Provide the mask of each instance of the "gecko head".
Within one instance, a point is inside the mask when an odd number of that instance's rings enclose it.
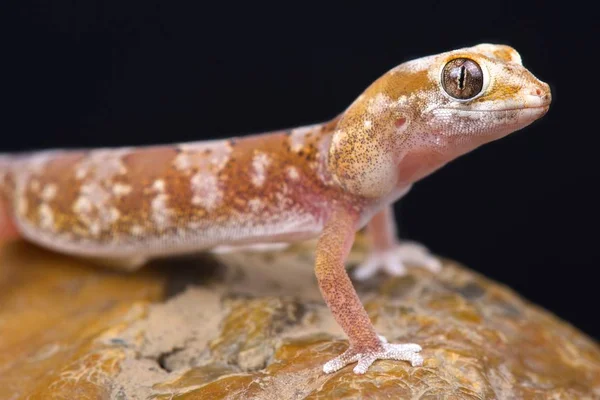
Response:
[[[411,183],[447,162],[483,144],[496,140],[528,125],[546,113],[552,100],[549,86],[538,79],[522,65],[521,57],[513,48],[503,45],[481,44],[476,46],[421,58],[401,64],[389,71],[366,89],[342,115],[334,133],[329,151],[329,167],[338,183],[352,193],[368,197],[381,197],[393,191],[401,180],[404,184]]]

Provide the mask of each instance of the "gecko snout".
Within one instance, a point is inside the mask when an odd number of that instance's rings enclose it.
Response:
[[[545,106],[549,106],[552,99],[550,86],[546,83],[538,80],[536,87],[531,90],[529,94],[531,96],[538,98],[541,103]]]
[[[540,118],[548,112],[552,99],[550,86],[547,83],[537,80],[535,87],[531,88],[525,98],[525,105],[524,109],[529,116],[534,119]]]

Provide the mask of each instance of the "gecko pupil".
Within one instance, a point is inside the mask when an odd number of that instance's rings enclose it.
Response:
[[[462,100],[466,100],[474,97],[480,93],[483,87],[483,74],[480,66],[473,60],[465,58],[458,58],[450,61],[446,64],[442,72],[442,84],[443,88],[451,97]]]
[[[464,89],[465,81],[465,71],[466,69],[463,64],[460,68],[460,72],[458,84],[459,89],[462,90]]]

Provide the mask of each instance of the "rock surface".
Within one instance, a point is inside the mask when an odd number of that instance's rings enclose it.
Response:
[[[322,364],[346,349],[347,342],[322,301],[312,271],[312,242],[282,252],[224,255],[217,259],[206,257],[190,260],[165,260],[130,275],[95,267],[89,263],[51,253],[21,242],[0,245],[0,399],[331,399],[600,399],[600,348],[596,343],[566,323],[520,298],[514,292],[448,260],[438,276],[416,268],[403,278],[377,277],[356,287],[378,331],[391,341],[420,343],[423,347],[424,367],[413,368],[407,362],[377,361],[364,376],[353,375],[351,365],[332,375],[322,374]],[[351,263],[362,258],[365,245],[359,240],[351,255]]]

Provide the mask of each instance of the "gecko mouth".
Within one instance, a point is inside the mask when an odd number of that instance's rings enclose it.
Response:
[[[531,121],[539,118],[546,114],[549,109],[549,104],[545,104],[543,105],[519,106],[503,108],[501,109],[467,109],[448,108],[438,109],[434,111],[435,117],[444,120],[452,120],[453,118],[460,117],[468,119],[476,119],[478,114],[483,118],[484,116],[494,118],[499,122],[503,120],[514,120],[517,125],[525,121]]]
[[[540,106],[529,106],[518,108],[508,108],[501,110],[499,110],[495,113],[502,116],[506,116],[508,119],[510,114],[515,113],[519,122],[526,120],[534,120],[539,118],[546,114],[549,109],[549,105],[542,105]]]
[[[549,108],[549,104],[546,105],[534,106],[514,107],[496,110],[488,110],[491,112],[499,112],[511,111],[532,110],[539,110],[544,109],[548,110]],[[489,111],[487,110],[473,110],[476,111]]]
[[[495,113],[515,111],[532,110],[540,110],[544,109],[547,111],[549,108],[550,104],[530,106],[510,107],[499,109],[471,109],[449,108],[451,107],[437,109],[436,111],[449,112],[453,112],[458,113],[458,115],[470,113]]]
[[[481,104],[472,104],[466,107],[462,105],[446,107],[438,110],[442,113],[447,113],[451,112],[459,116],[463,115],[466,116],[472,115],[475,113],[499,113],[522,112],[528,114],[535,114],[541,111],[544,113],[547,112],[551,103],[551,96],[549,92],[543,95],[540,91],[540,94],[523,95],[519,100],[506,100],[502,102],[494,101]],[[499,107],[494,109],[494,106]]]
[[[499,109],[462,109],[449,107],[437,109],[433,112],[433,117],[443,128],[441,129],[442,135],[447,138],[464,135],[466,131],[470,135],[482,135],[482,137],[502,137],[509,133],[522,128],[532,123],[542,117],[549,110],[550,102],[543,102],[546,104],[540,104],[520,105],[512,104],[507,107]]]

